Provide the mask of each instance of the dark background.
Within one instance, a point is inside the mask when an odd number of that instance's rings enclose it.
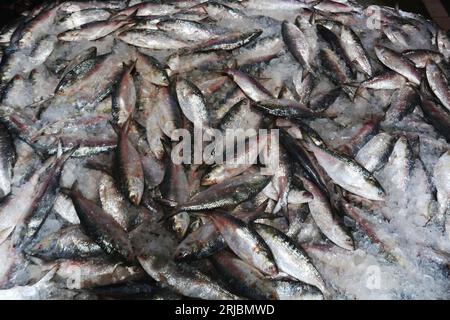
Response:
[[[385,5],[394,7],[398,4],[401,10],[419,13],[429,18],[432,18],[446,30],[450,29],[450,20],[448,17],[448,13],[450,13],[450,0],[360,0],[359,2],[363,4],[372,4]],[[31,9],[34,5],[42,3],[42,0],[20,0],[16,1],[4,0],[0,0],[0,26],[8,23],[18,17],[20,13]],[[442,10],[443,7],[446,10]],[[427,6],[424,5],[425,2]]]

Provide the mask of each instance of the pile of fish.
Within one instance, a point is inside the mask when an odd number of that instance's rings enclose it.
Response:
[[[422,16],[382,6],[365,7],[351,0],[244,0],[98,1],[46,2],[0,30],[0,299],[450,299],[450,36]],[[195,162],[186,149],[211,146],[194,133],[227,132],[240,129],[278,133],[245,137],[242,149],[232,150],[232,160],[251,159],[245,162]],[[270,154],[278,149],[278,157],[264,156],[261,147]],[[181,164],[173,159],[182,152]],[[210,155],[220,156],[216,148]]]

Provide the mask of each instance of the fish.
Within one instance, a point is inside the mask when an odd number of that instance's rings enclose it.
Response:
[[[269,247],[280,270],[303,282],[317,287],[322,293],[326,292],[325,284],[320,274],[314,266],[304,251],[293,243],[288,237],[276,229],[267,225],[255,223],[254,226],[259,235],[262,237]]]
[[[439,213],[444,214],[448,212],[450,204],[450,192],[448,176],[448,172],[450,155],[448,151],[443,154],[435,165],[433,169],[433,175],[437,192],[437,198],[439,206]]]
[[[72,200],[75,209],[80,221],[83,230],[105,253],[119,258],[132,263],[135,259],[134,251],[130,240],[126,232],[113,217],[108,214],[100,207],[89,199],[85,198],[77,188],[76,183],[70,191],[69,195]]]
[[[161,281],[180,294],[188,297],[205,299],[236,300],[238,297],[227,290],[201,272],[186,265],[176,264],[170,261],[165,262],[161,262],[159,257],[149,256],[151,257],[138,257],[139,262],[146,272],[153,278],[161,282]]]
[[[228,246],[235,254],[245,261],[249,263],[265,274],[273,276],[277,274],[278,270],[272,253],[265,241],[254,231],[252,227],[248,226],[240,220],[228,214],[216,212],[208,212],[208,218],[210,218]]]
[[[246,73],[239,70],[231,69],[226,68],[223,72],[226,74],[235,82],[244,93],[247,97],[256,102],[264,100],[269,100],[273,98],[272,94],[261,84],[253,77]]]
[[[194,84],[190,81],[182,78],[177,78],[174,86],[178,103],[185,117],[191,121],[196,127],[209,128],[210,124],[209,114],[205,99],[199,88]]]
[[[421,81],[421,77],[420,74],[413,64],[408,60],[407,60],[398,53],[388,48],[378,45],[375,48],[375,52],[377,57],[385,66],[403,76],[410,82],[416,85],[420,85]]]
[[[41,259],[47,261],[52,261],[60,259],[80,259],[98,256],[103,251],[96,243],[83,233],[79,225],[75,225],[64,228],[45,237],[26,249],[27,254]]]
[[[450,112],[450,93],[448,87],[448,81],[447,79],[439,67],[433,62],[429,62],[426,67],[426,77],[429,85],[432,91],[439,100],[443,106],[447,108]]]
[[[284,42],[295,59],[304,67],[311,72],[313,72],[313,48],[309,47],[308,41],[304,33],[295,25],[287,21],[283,21],[282,26],[282,34]]]
[[[119,81],[116,84],[112,94],[112,107],[111,105],[112,116],[116,124],[120,127],[124,125],[126,121],[130,118],[134,111],[136,104],[136,90],[134,81],[132,73],[135,68],[135,64],[124,67],[124,70]]]
[[[0,156],[1,158],[0,163],[1,167],[0,172],[0,199],[6,197],[11,191],[11,185],[13,177],[13,168],[15,157],[15,150],[12,141],[11,137],[6,127],[2,124],[0,124]]]
[[[134,205],[138,205],[141,201],[144,191],[144,173],[142,164],[140,160],[140,156],[137,150],[131,143],[128,136],[130,128],[130,120],[128,120],[118,133],[119,135],[118,139],[119,139],[116,151],[116,160],[119,168],[118,175],[121,182],[120,186],[126,193],[127,197]]]
[[[106,21],[95,21],[82,24],[79,28],[66,31],[58,34],[58,39],[61,41],[79,41],[86,40],[91,41],[99,39],[104,37],[114,32],[127,25],[130,22],[126,20],[108,20]]]
[[[325,148],[310,144],[310,147],[320,165],[335,183],[347,190],[370,200],[383,201],[385,197],[384,191],[379,183],[372,175],[372,174],[362,167],[352,159],[342,155],[333,152]]]
[[[186,47],[188,44],[184,41],[175,39],[169,36],[166,32],[159,30],[146,30],[133,29],[129,30],[126,30],[118,34],[118,38],[122,41],[128,44],[142,48],[158,50],[180,49]]]
[[[355,160],[370,172],[378,171],[385,165],[392,150],[394,145],[395,138],[391,135],[387,133],[381,132],[368,141],[358,152],[355,157]]]
[[[207,189],[198,193],[179,207],[178,211],[189,211],[208,210],[216,208],[222,208],[230,206],[236,206],[259,193],[267,184],[270,180],[270,176],[265,176],[258,173],[254,174],[246,174],[229,179],[221,183],[211,186]]]
[[[424,299],[448,299],[449,233],[450,226],[448,186],[450,127],[448,92],[450,35],[424,16],[397,8],[360,4],[349,0],[141,1],[63,1],[32,6],[28,2],[0,28],[0,261],[0,296],[9,299],[206,299],[222,300]]]

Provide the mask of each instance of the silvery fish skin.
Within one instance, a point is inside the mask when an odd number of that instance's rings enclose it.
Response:
[[[0,226],[0,243],[3,243],[14,231],[18,227],[23,225],[33,214],[36,207],[43,198],[45,194],[49,182],[55,173],[53,169],[58,165],[58,161],[54,157],[47,160],[42,166],[37,169],[26,183],[22,187],[20,193],[8,197],[6,201],[2,202],[0,210],[0,215],[1,219]],[[17,214],[18,211],[21,214]]]
[[[228,160],[223,164],[218,164],[212,167],[203,177],[201,181],[202,185],[211,185],[224,182],[228,179],[238,175],[244,172],[251,166],[255,163],[258,156],[260,152],[264,147],[267,141],[267,136],[258,139],[250,137],[245,147],[242,151],[237,153],[234,159]]]
[[[169,86],[169,81],[168,76],[165,70],[163,65],[156,59],[137,50],[137,55],[136,68],[137,72],[146,80],[156,85],[163,86]]]
[[[294,244],[290,239],[281,232],[274,228],[263,224],[255,223],[254,226],[256,230],[268,245],[273,254],[275,261],[279,268],[279,270],[284,272],[305,283],[315,286],[324,293],[326,292],[326,288],[321,276],[309,259],[305,252]]]
[[[193,21],[178,19],[166,19],[157,23],[156,25],[158,29],[166,32],[176,37],[184,40],[189,41],[195,42],[208,40],[215,36],[214,32],[207,27],[201,23]]]
[[[282,40],[276,37],[265,37],[257,40],[251,44],[244,46],[234,51],[233,52],[233,59],[237,66],[241,66],[254,64],[260,62],[268,61],[283,54],[283,44]]]
[[[14,157],[14,147],[12,143],[11,137],[6,128],[2,123],[0,126],[0,199],[1,199],[8,195],[11,191],[11,186],[13,169]]]
[[[175,90],[177,97],[178,103],[186,118],[190,120],[194,125],[198,127],[209,128],[210,124],[208,109],[203,95],[196,85],[189,81],[183,78],[177,77],[175,84]]]
[[[404,58],[398,53],[392,50],[382,46],[376,44],[375,48],[375,52],[378,58],[385,66],[394,71],[398,73],[408,79],[412,84],[420,85],[421,81],[421,77],[418,71],[412,63]]]
[[[210,40],[201,43],[188,50],[195,52],[205,52],[217,50],[223,50],[227,51],[236,49],[245,45],[252,42],[262,34],[262,30],[255,30],[250,32],[242,33],[235,33],[227,34],[223,36],[217,36]]]
[[[256,106],[268,114],[280,117],[293,118],[319,117],[319,115],[302,104],[295,101],[296,100],[280,99],[271,99],[269,100],[262,100],[255,103],[255,107]]]
[[[228,214],[215,212],[209,212],[207,216],[211,219],[230,249],[238,256],[258,269],[265,274],[273,276],[277,274],[278,270],[271,251],[263,239],[254,231],[252,227],[248,226],[242,221]]]
[[[364,7],[349,0],[167,1],[87,1],[47,3],[33,7],[0,31],[0,261],[0,296],[10,299],[129,299],[140,298],[163,299],[329,299],[445,299],[448,295],[447,274],[450,223],[448,187],[450,127],[448,90],[450,45],[449,34],[421,15],[381,6]],[[242,145],[220,148],[220,134],[246,132]],[[199,123],[213,143],[197,144]],[[204,163],[197,163],[198,158],[184,155],[201,145]],[[383,277],[376,290],[369,288],[379,273]],[[266,130],[279,130],[280,136],[265,136]],[[244,164],[229,163],[231,159],[246,160]],[[175,162],[177,151],[185,163]]]
[[[87,40],[91,41],[99,39],[108,35],[118,30],[130,22],[126,20],[109,20],[107,21],[96,21],[87,23],[82,25],[77,29],[69,30],[59,34],[57,38],[61,41],[78,41]]]
[[[78,225],[74,225],[60,230],[45,237],[37,242],[32,246],[26,249],[27,254],[34,256],[47,261],[51,261],[59,259],[76,259],[94,257],[102,253],[102,249],[98,245],[82,232]]]
[[[426,76],[430,87],[433,92],[442,104],[442,105],[446,107],[449,112],[450,110],[450,92],[448,84],[448,80],[440,68],[434,62],[429,62],[426,67]]]
[[[262,124],[263,116],[261,112],[253,108],[251,102],[247,99],[242,99],[230,108],[223,116],[220,120],[219,126],[221,130],[226,132],[227,129],[254,129],[256,130],[260,128]]]
[[[342,44],[345,51],[350,60],[351,61],[355,61],[358,65],[361,70],[369,76],[371,77],[373,73],[372,65],[362,44],[361,41],[357,35],[352,29],[345,26],[342,26],[340,35]]]
[[[247,174],[228,179],[222,183],[214,185],[203,191],[197,194],[179,208],[180,211],[190,211],[207,210],[211,209],[231,206],[235,206],[254,196],[258,193],[266,186],[270,179],[270,176],[264,176],[258,173],[256,174]]]
[[[116,152],[118,166],[119,170],[118,174],[122,182],[121,186],[123,191],[125,191],[128,198],[134,205],[138,205],[141,201],[144,190],[144,174],[139,154],[135,147],[131,143],[128,137],[129,127],[129,119],[120,130],[118,139],[119,139]]]
[[[112,115],[114,120],[119,127],[122,127],[127,120],[131,117],[134,111],[136,104],[136,90],[134,81],[133,76],[133,71],[135,67],[135,63],[129,66],[125,66],[122,75],[120,79],[116,84],[113,90],[112,95]]]
[[[89,1],[71,1],[65,2],[61,4],[58,10],[64,13],[70,13],[77,12],[82,10],[91,9],[111,9],[115,10],[124,8],[125,4],[120,1],[110,1],[106,2],[102,1],[91,0]]]
[[[240,260],[225,251],[223,251],[214,255],[211,259],[214,265],[223,276],[228,284],[237,291],[250,298],[255,299],[277,299],[284,300],[288,299],[299,300],[322,300],[322,294],[315,288],[296,281],[276,280],[267,280],[264,275],[255,268]]]
[[[447,141],[450,141],[450,119],[449,114],[444,107],[440,105],[431,99],[428,98],[421,95],[422,101],[421,107],[423,111],[426,118],[431,122],[438,132],[439,132],[445,137]]]
[[[313,200],[307,203],[311,214],[315,222],[327,238],[334,242],[338,246],[347,250],[354,250],[354,244],[352,239],[340,224],[334,215],[331,205],[323,192],[310,181],[305,178],[302,178],[303,185],[307,191],[311,192],[313,196]]]
[[[166,70],[169,75],[186,72],[190,71],[194,69],[203,69],[214,68],[214,66],[219,67],[223,62],[230,55],[224,51],[213,51],[211,52],[182,53],[177,52],[169,56],[166,62],[169,70]]]
[[[385,195],[383,190],[376,179],[369,172],[354,161],[354,160],[332,152],[322,147],[319,147],[311,144],[309,147],[311,148],[318,162],[335,183],[347,190],[370,200],[383,201]]]
[[[195,269],[186,265],[176,264],[171,261],[162,262],[156,257],[151,256],[149,257],[138,257],[140,264],[149,275],[156,280],[165,284],[180,294],[194,298],[208,299],[233,300],[237,299],[238,297],[223,288],[217,283],[202,273]]]
[[[98,60],[93,57],[82,61],[78,64],[70,68],[66,69],[62,75],[60,80],[58,84],[55,89],[55,93],[58,93],[60,91],[64,91],[66,87],[69,87],[78,80],[87,74],[93,68],[94,68]]]
[[[392,182],[391,188],[398,192],[407,192],[408,185],[411,179],[414,163],[413,158],[413,152],[410,144],[408,140],[404,135],[398,138],[395,144],[387,164],[383,169],[389,175]],[[399,202],[406,201],[403,199],[399,199]]]
[[[106,213],[98,206],[90,200],[86,199],[75,187],[70,192],[70,196],[74,204],[75,209],[79,218],[84,232],[102,248],[107,254],[112,255],[131,262],[135,259],[131,242],[126,232],[110,215]]]
[[[71,13],[65,16],[58,21],[59,26],[65,29],[74,29],[79,27],[85,24],[95,21],[107,20],[111,16],[111,12],[107,10],[103,9],[91,8],[92,9],[87,9]]]
[[[442,155],[434,167],[434,180],[437,192],[437,198],[439,205],[439,212],[442,214],[448,213],[448,211],[450,208],[450,185],[449,180],[450,156],[450,152],[448,151]]]
[[[405,77],[395,72],[388,72],[380,76],[376,76],[361,83],[359,87],[362,88],[378,90],[392,90],[399,89],[405,85],[407,81]]]
[[[77,290],[116,284],[125,283],[129,281],[137,281],[143,279],[145,276],[145,272],[138,266],[128,266],[120,263],[99,259],[92,259],[90,260],[62,260],[57,265],[57,269],[56,276],[64,279],[68,288]]]
[[[246,73],[239,70],[231,69],[225,69],[224,71],[240,88],[244,93],[247,96],[252,100],[256,102],[264,100],[269,100],[273,98],[271,93],[255,79],[250,75]]]
[[[168,137],[172,137],[172,135],[177,129],[181,128],[181,113],[179,109],[178,104],[175,97],[170,93],[169,87],[158,87],[157,104],[157,110],[160,128],[164,134]]]
[[[355,160],[370,172],[378,171],[382,168],[387,161],[394,144],[394,137],[386,133],[382,132],[375,136],[362,147],[355,156]]]
[[[142,48],[152,49],[156,50],[179,49],[186,47],[187,43],[183,41],[172,38],[167,33],[160,30],[136,30],[133,29],[121,32],[118,36],[118,38],[128,44]]]
[[[276,293],[269,280],[264,279],[264,275],[260,271],[229,253],[225,251],[222,251],[212,256],[211,259],[215,267],[220,273],[228,285],[236,291],[249,298],[261,300],[268,299],[273,300],[277,298]]]
[[[124,229],[128,231],[133,225],[133,213],[132,209],[128,203],[126,199],[117,187],[115,182],[113,178],[107,174],[104,174],[99,182],[98,190],[99,192],[99,196],[103,210],[108,214]]]
[[[418,91],[414,88],[412,86],[406,85],[393,94],[391,101],[391,106],[387,111],[385,115],[385,121],[393,123],[394,122],[400,121],[408,114],[413,111],[416,106],[420,105],[420,99]]]
[[[403,56],[410,60],[415,64],[416,68],[425,68],[428,62],[428,61],[432,61],[436,63],[439,63],[444,60],[444,56],[441,53],[429,50],[423,50],[425,49],[421,50],[412,50],[404,52],[403,51]]]
[[[216,228],[213,223],[208,220],[197,229],[186,236],[177,247],[174,254],[174,260],[180,260],[201,259],[211,255],[217,251],[223,249],[226,245],[225,241]]]
[[[439,50],[442,55],[447,59],[449,59],[450,55],[450,40],[449,38],[443,30],[438,30],[438,31],[436,35],[436,42]]]
[[[309,47],[306,37],[300,29],[295,25],[285,20],[282,25],[282,31],[283,39],[289,50],[296,60],[308,70],[311,71],[313,70],[312,64],[313,60],[313,55],[312,51],[313,49]]]

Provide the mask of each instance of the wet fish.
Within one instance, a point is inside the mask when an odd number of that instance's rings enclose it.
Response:
[[[274,256],[275,261],[280,270],[303,282],[313,285],[320,289],[322,293],[326,292],[326,288],[321,276],[309,259],[309,258],[303,250],[295,245],[289,238],[275,228],[262,224],[255,223],[254,226],[259,235],[262,237],[269,247]]]
[[[271,275],[273,276],[277,274],[277,267],[273,260],[272,252],[260,236],[250,227],[240,220],[228,214],[215,212],[211,212],[207,215],[213,222],[216,227],[221,234],[230,249],[242,259],[255,267],[265,274]]]
[[[269,182],[270,176],[264,176],[260,174],[247,174],[228,179],[222,183],[214,185],[203,191],[197,194],[179,208],[178,211],[190,211],[207,210],[211,209],[238,205],[240,203],[245,201],[260,192],[267,184]]]
[[[398,53],[392,50],[382,46],[378,45],[375,48],[375,52],[378,58],[385,66],[394,71],[398,73],[408,79],[412,84],[420,85],[421,77],[418,71],[412,63],[404,58]]]
[[[99,246],[87,236],[83,233],[78,225],[74,225],[60,230],[45,237],[37,242],[32,246],[26,249],[26,253],[32,256],[34,256],[47,261],[53,261],[59,259],[76,259],[93,257],[97,256],[103,252]]]
[[[383,201],[385,195],[383,190],[377,180],[365,169],[358,164],[352,159],[335,153],[322,147],[310,144],[310,147],[314,154],[318,162],[334,182],[347,190],[370,200]]]
[[[233,300],[238,297],[223,288],[217,283],[202,273],[186,265],[176,264],[170,261],[166,262],[162,262],[156,257],[138,257],[139,262],[147,273],[153,278],[162,282],[180,294],[194,298],[208,299]]]
[[[80,220],[83,231],[103,249],[107,254],[112,255],[131,262],[135,259],[131,242],[125,230],[115,221],[113,217],[106,213],[101,208],[91,201],[85,198],[75,186],[70,192],[70,196],[73,202],[75,209]]]

